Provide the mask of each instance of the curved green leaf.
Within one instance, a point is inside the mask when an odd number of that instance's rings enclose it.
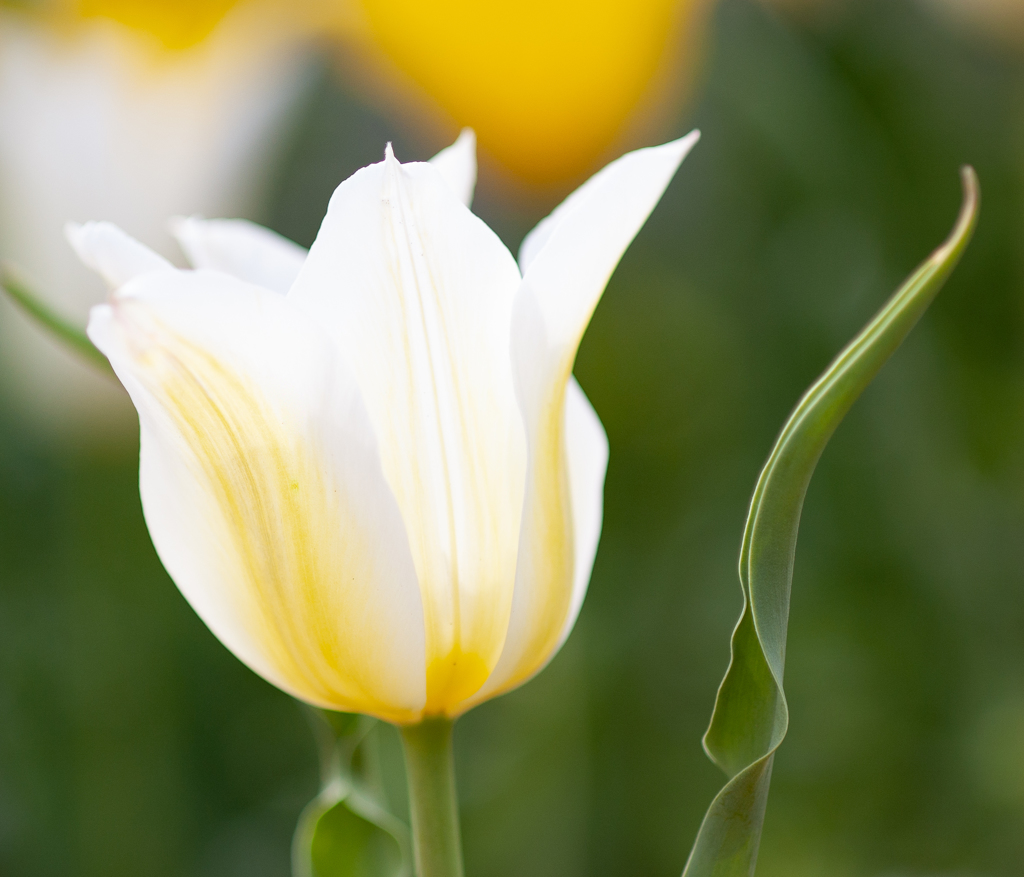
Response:
[[[950,237],[913,274],[860,333],[851,341],[803,396],[781,432],[755,487],[741,546],[739,572],[745,605],[732,636],[730,665],[720,687],[710,725],[703,742],[708,755],[730,778],[707,812],[684,871],[684,877],[750,877],[754,871],[768,793],[774,754],[786,734],[790,717],[782,687],[793,563],[801,510],[811,475],[827,442],[847,411],[923,314],[955,266],[973,234],[979,207],[979,186],[973,169],[962,169],[964,199],[958,221]]]
[[[107,374],[113,377],[113,371],[105,356],[93,345],[83,329],[78,328],[58,314],[9,266],[4,264],[0,269],[0,285],[13,301],[50,333],[92,364]]]
[[[409,827],[389,811],[374,768],[377,720],[359,715],[311,710],[321,755],[322,791],[301,813],[292,846],[293,877],[410,877],[413,870]]]

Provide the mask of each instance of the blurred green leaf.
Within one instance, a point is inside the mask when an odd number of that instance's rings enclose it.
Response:
[[[915,325],[954,268],[971,237],[977,221],[980,191],[973,168],[963,169],[964,202],[956,225],[948,240],[925,261],[802,397],[783,429],[754,489],[742,543],[739,570],[745,605],[732,636],[730,665],[718,692],[711,723],[703,741],[707,754],[731,778],[713,801],[703,820],[683,877],[748,877],[754,872],[775,752],[788,731],[789,713],[782,685],[793,565],[801,511],[809,481],[824,447],[850,407]]]
[[[84,330],[75,326],[58,314],[8,265],[2,265],[0,269],[0,284],[14,302],[51,334],[102,371],[113,377],[113,372],[106,357],[91,343]]]
[[[293,877],[412,877],[410,833],[408,826],[388,810],[376,763],[376,740],[377,720],[365,716],[325,711],[312,711],[321,759],[322,791],[304,810],[300,817],[293,842]]]

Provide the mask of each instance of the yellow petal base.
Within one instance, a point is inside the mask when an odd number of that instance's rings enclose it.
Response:
[[[452,709],[480,689],[490,674],[491,669],[477,653],[465,653],[457,644],[447,656],[431,660],[427,669],[427,697],[425,715],[436,715],[449,714]]]

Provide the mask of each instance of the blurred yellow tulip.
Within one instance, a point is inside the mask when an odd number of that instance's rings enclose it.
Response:
[[[484,3],[467,0],[360,0],[371,40],[387,59],[458,124],[475,128],[481,148],[521,179],[540,184],[553,183],[580,175],[594,165],[614,144],[645,104],[650,106],[681,53],[684,35],[692,46],[694,29],[699,27],[706,0],[560,0],[494,0]]]

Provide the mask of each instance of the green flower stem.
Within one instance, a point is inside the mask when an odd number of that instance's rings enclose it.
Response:
[[[417,877],[464,877],[454,769],[452,738],[453,721],[443,718],[430,718],[416,725],[400,728],[407,770],[413,833],[414,855]]]

